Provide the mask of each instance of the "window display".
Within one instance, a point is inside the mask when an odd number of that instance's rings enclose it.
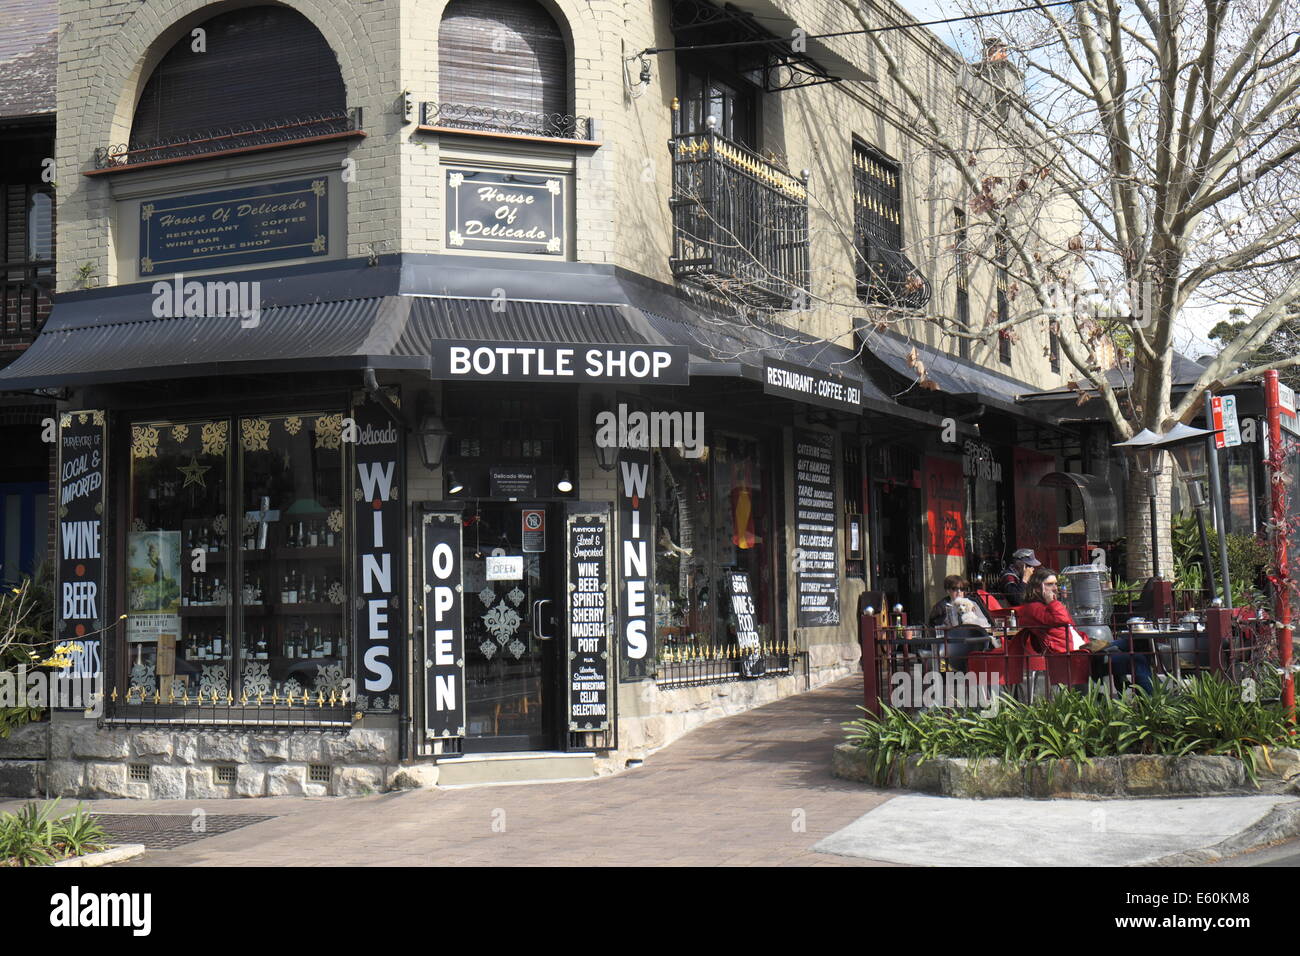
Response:
[[[136,424],[132,426],[131,510],[126,545],[129,608],[126,629],[129,685],[136,700],[266,701],[310,694],[314,700],[344,694],[349,666],[345,625],[342,414],[308,413],[257,418]]]

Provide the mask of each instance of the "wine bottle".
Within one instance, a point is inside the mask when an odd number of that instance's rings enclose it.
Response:
[[[309,527],[309,545],[314,548],[319,546],[319,541],[318,522],[312,521]]]

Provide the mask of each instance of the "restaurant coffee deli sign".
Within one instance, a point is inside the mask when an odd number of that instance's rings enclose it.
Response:
[[[70,642],[95,635],[105,627],[104,606],[104,513],[106,466],[106,440],[105,413],[99,409],[65,413],[60,416],[58,462],[57,639]]]
[[[361,710],[396,711],[399,704],[399,668],[403,643],[404,617],[401,590],[405,553],[402,522],[402,434],[378,402],[366,396],[359,396],[353,407],[358,439],[352,444],[354,494],[355,578],[360,591],[354,604],[354,631],[357,647],[357,693]]]
[[[856,414],[862,414],[862,380],[844,375],[833,375],[827,372],[778,360],[764,356],[763,383],[764,392]]]
[[[141,276],[190,269],[209,269],[287,259],[326,256],[328,252],[328,177],[322,177],[254,185],[143,202],[140,208],[138,269]]]
[[[446,209],[447,247],[452,250],[480,250],[510,253],[563,256],[565,252],[565,182],[561,176],[534,176],[471,168],[449,168],[447,172]]]
[[[834,434],[795,430],[795,515],[796,542],[794,561],[796,581],[798,627],[833,626],[840,624],[838,557],[836,545],[836,507],[834,475]]]
[[[425,711],[425,731],[428,738],[451,738],[464,736],[466,724],[464,655],[464,621],[461,517],[459,513],[425,513],[422,518],[422,554]]]
[[[567,615],[568,623],[568,674],[569,730],[579,732],[603,731],[609,729],[609,637],[613,622],[609,578],[610,539],[609,518],[604,514],[571,515],[567,520],[569,562]]]

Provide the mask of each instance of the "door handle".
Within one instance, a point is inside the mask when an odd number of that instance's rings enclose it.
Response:
[[[533,613],[533,634],[539,640],[549,640],[553,639],[554,635],[547,635],[542,633],[541,626],[542,622],[541,613],[542,606],[552,603],[550,599],[541,599],[533,602],[532,615]]]

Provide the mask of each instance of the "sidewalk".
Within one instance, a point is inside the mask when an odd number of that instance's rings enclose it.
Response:
[[[829,776],[831,748],[843,739],[840,723],[858,716],[862,678],[856,677],[699,728],[651,758],[640,768],[586,782],[402,792],[359,798],[288,798],[200,801],[88,801],[102,813],[191,815],[196,808],[206,811],[210,835],[174,849],[153,849],[126,866],[241,865],[630,865],[634,866],[1093,865],[1189,864],[1213,858],[1199,851],[1228,839],[1239,840],[1233,852],[1300,834],[1300,799],[1274,796],[1108,801],[961,800],[878,790]],[[1259,825],[1278,806],[1271,831]],[[0,809],[15,810],[23,801],[4,801]]]

